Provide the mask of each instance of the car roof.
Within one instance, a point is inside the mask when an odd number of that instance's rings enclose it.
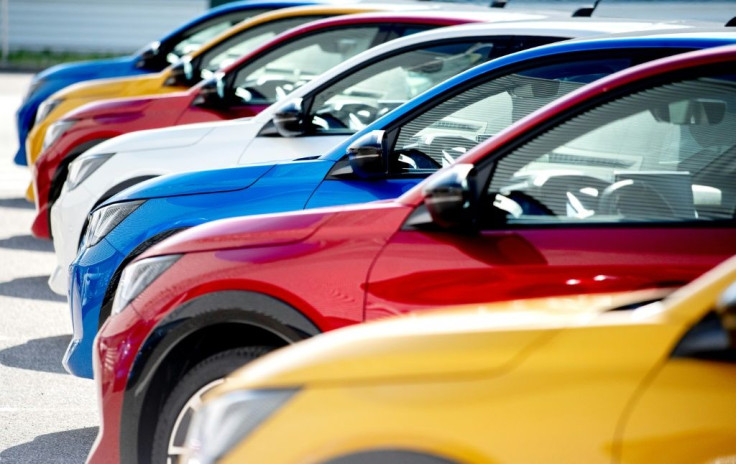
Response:
[[[492,153],[538,125],[590,99],[605,93],[609,93],[634,82],[667,73],[716,64],[733,62],[736,58],[736,45],[732,44],[678,54],[637,65],[592,82],[540,108],[484,142],[474,147],[457,159],[456,163],[474,164],[482,160]],[[421,191],[424,181],[400,197],[397,201],[404,204],[419,204],[423,198]]]
[[[564,41],[537,47],[504,56],[479,65],[455,76],[426,91],[377,120],[321,157],[323,159],[337,160],[343,157],[347,148],[355,139],[372,130],[382,129],[390,122],[430,102],[447,91],[485,74],[495,72],[500,68],[523,63],[533,63],[535,60],[556,55],[589,51],[644,48],[709,48],[736,43],[736,31],[725,30],[713,38],[708,34],[704,37],[684,35],[673,32],[665,36],[617,37],[606,37]]]

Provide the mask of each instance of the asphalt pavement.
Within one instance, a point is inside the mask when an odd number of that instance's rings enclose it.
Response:
[[[17,148],[14,114],[31,78],[30,74],[0,74],[0,464],[19,463],[25,464],[46,463],[83,463],[95,438],[99,421],[93,380],[75,378],[64,371],[60,361],[71,336],[71,322],[66,299],[51,292],[47,285],[48,276],[53,269],[55,261],[51,242],[31,237],[30,228],[34,212],[33,205],[25,200],[24,193],[29,177],[28,169],[16,166],[11,162]]]

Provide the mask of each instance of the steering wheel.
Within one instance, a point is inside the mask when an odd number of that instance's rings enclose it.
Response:
[[[360,130],[374,121],[378,115],[378,108],[362,102],[351,102],[336,105],[331,103],[316,113],[316,115],[325,120],[331,128],[348,128],[356,130]]]
[[[539,187],[538,198],[558,216],[567,216],[569,204],[576,210],[584,210],[588,215],[598,210],[597,201],[597,196],[586,195],[586,189],[596,195],[608,187],[610,183],[594,177],[586,175],[561,173],[547,177]]]
[[[438,170],[443,166],[430,156],[418,149],[411,148],[409,149],[397,150],[392,157],[392,162],[391,171],[401,171],[409,169],[422,170]]]
[[[522,191],[515,190],[501,196],[515,203],[519,208],[522,214],[540,216],[538,215],[551,216],[555,216],[555,213],[545,204],[536,198]]]
[[[645,219],[656,217],[672,218],[677,216],[673,209],[660,192],[643,183],[639,183],[634,180],[622,180],[610,185],[601,194],[598,205],[598,214],[613,215],[619,215],[629,218],[638,218]]]
[[[454,159],[462,154],[468,149],[472,148],[477,144],[475,141],[465,137],[452,135],[439,135],[432,138],[429,147],[429,154],[434,159],[440,159],[449,157],[448,161],[454,161]]]

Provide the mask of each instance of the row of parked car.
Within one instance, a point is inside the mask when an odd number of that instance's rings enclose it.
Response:
[[[316,1],[247,0],[216,8],[131,57],[55,67],[36,75],[17,117],[21,146],[16,162],[26,160],[33,171],[34,236],[53,240],[58,263],[48,282],[54,291],[68,296],[74,334],[62,363],[70,373],[97,381],[102,425],[88,462],[450,463],[473,462],[716,462],[736,456],[736,286],[736,165],[736,31],[716,24],[574,17],[569,14],[423,2],[338,4]],[[350,328],[344,327],[406,313],[410,315]],[[231,375],[238,367],[277,351]]]

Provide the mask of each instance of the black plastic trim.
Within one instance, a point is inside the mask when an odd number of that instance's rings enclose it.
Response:
[[[123,400],[119,440],[120,458],[122,463],[139,463],[139,431],[145,400],[152,386],[151,381],[164,360],[185,338],[207,328],[223,324],[241,324],[266,331],[283,340],[284,344],[290,344],[321,333],[320,329],[298,310],[280,300],[264,294],[247,291],[223,291],[202,296],[189,301],[167,314],[157,325],[143,343],[132,366]]]
[[[92,139],[75,147],[67,153],[58,166],[55,171],[50,187],[47,200],[47,210],[50,237],[52,235],[51,226],[51,209],[53,205],[60,196],[63,186],[68,176],[69,164],[87,150],[107,140],[107,138]]]

